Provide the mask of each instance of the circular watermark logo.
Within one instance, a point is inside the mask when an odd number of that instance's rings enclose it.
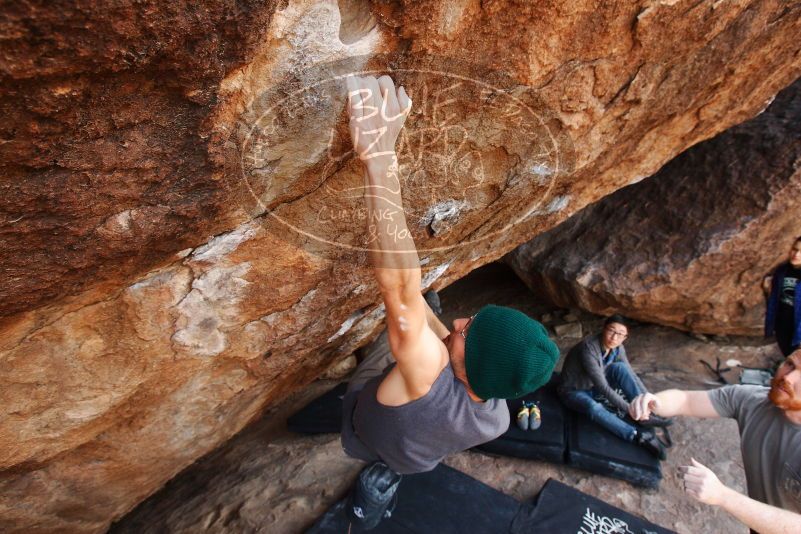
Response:
[[[502,73],[448,58],[426,58],[413,64],[396,57],[364,57],[320,65],[295,73],[259,94],[241,117],[239,142],[239,175],[253,205],[247,207],[251,213],[262,214],[305,243],[363,251],[371,251],[370,220],[388,216],[366,203],[365,166],[354,150],[349,124],[347,76],[390,76],[398,87],[403,86],[413,103],[395,144],[397,159],[392,178],[404,200],[392,210],[393,222],[401,212],[406,224],[395,224],[395,233],[410,232],[420,256],[472,245],[493,238],[537,214],[549,212],[559,200],[554,194],[554,183],[573,171],[573,152],[570,139],[534,91]],[[383,224],[384,231],[392,233],[393,224]]]

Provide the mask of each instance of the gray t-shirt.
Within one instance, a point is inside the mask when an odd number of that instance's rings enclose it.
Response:
[[[769,388],[760,386],[732,385],[707,392],[715,409],[721,417],[737,419],[741,440],[741,449],[746,476],[748,493],[750,497],[773,506],[796,512],[801,512],[801,426],[790,422],[781,410],[773,405],[768,398]]]
[[[449,363],[442,371],[426,395],[403,405],[394,407],[381,404],[376,397],[378,386],[396,364],[392,363],[381,375],[369,380],[358,394],[352,416],[353,435],[343,430],[342,439],[344,448],[349,455],[368,461],[379,458],[398,473],[405,474],[424,472],[433,469],[446,455],[462,451],[497,438],[508,429],[511,420],[505,400],[493,399],[482,402],[475,402],[470,398],[464,385],[455,377]]]

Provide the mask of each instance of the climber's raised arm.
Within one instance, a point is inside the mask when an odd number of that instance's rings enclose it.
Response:
[[[350,130],[355,152],[364,164],[364,196],[367,209],[366,246],[386,308],[389,343],[399,371],[397,385],[406,390],[401,400],[412,400],[426,394],[447,362],[447,352],[427,323],[425,303],[420,292],[421,272],[415,244],[406,222],[403,206],[395,143],[411,108],[411,101],[403,88],[396,89],[390,76],[379,77],[352,77],[348,78]]]

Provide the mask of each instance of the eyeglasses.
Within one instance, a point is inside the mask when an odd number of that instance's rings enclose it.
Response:
[[[468,321],[463,328],[459,332],[459,334],[464,338],[462,339],[466,340],[466,332],[470,325],[475,315],[470,316],[470,317]]]
[[[626,339],[628,335],[627,333],[617,331],[613,329],[610,328],[606,330],[610,335],[611,337],[616,338]]]

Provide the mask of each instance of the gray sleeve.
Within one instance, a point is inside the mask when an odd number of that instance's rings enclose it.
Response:
[[[635,382],[638,386],[643,392],[648,392],[648,390],[640,379],[636,372],[635,373],[627,357],[627,354],[624,346],[621,344],[618,357],[630,370]]]
[[[628,404],[622,396],[621,396],[610,387],[606,379],[601,363],[588,342],[582,346],[581,355],[582,366],[585,372],[592,382],[595,389],[612,403],[616,408],[625,412],[628,410]]]
[[[717,389],[708,391],[707,394],[715,410],[721,417],[728,418],[734,418],[739,420],[742,410],[744,404],[763,388],[759,386],[739,385],[729,385]]]

